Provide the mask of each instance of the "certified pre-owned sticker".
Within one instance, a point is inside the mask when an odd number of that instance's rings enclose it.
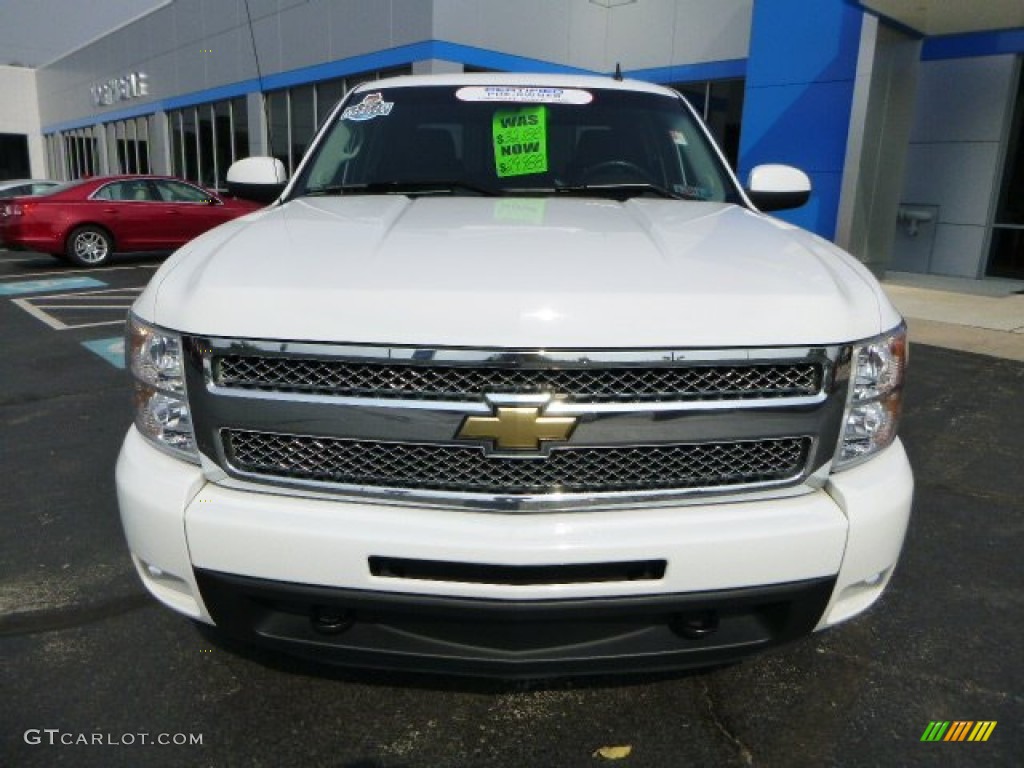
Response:
[[[487,101],[568,104],[582,105],[592,102],[592,94],[584,90],[546,87],[500,86],[467,86],[459,89],[456,93],[457,98],[463,101]]]
[[[395,103],[383,101],[382,93],[368,93],[359,104],[347,108],[343,111],[341,119],[346,120],[365,121],[380,116],[387,116]]]

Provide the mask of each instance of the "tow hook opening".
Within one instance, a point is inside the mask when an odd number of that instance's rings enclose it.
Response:
[[[670,628],[677,634],[688,639],[703,639],[715,633],[719,626],[719,619],[717,611],[711,610],[690,613],[678,614],[670,621]]]
[[[314,630],[322,634],[332,635],[339,634],[349,629],[354,624],[354,615],[350,610],[328,606],[314,606],[310,615],[311,624]]]

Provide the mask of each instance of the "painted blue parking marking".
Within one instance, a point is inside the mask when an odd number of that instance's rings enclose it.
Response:
[[[125,349],[123,336],[115,337],[82,342],[82,345],[116,367],[122,369],[125,367],[124,362],[124,355]]]
[[[41,279],[8,283],[0,283],[0,296],[6,296],[62,290],[105,287],[107,283],[88,277],[70,277],[64,278]]]

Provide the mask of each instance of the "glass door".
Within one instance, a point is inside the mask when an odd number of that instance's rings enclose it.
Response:
[[[986,272],[987,276],[1024,279],[1024,74],[1019,72],[1015,108],[1008,141],[1002,184],[993,225],[988,264]]]

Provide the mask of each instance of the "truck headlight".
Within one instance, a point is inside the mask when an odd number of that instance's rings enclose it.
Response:
[[[183,357],[181,339],[179,335],[148,324],[129,313],[126,338],[126,365],[134,380],[135,424],[140,433],[156,446],[176,457],[199,464],[199,457],[189,411],[183,371]]]
[[[851,393],[845,413],[842,433],[833,464],[833,469],[844,469],[854,465],[889,446],[896,437],[902,405],[903,386],[908,353],[905,324],[901,324],[890,332],[854,345],[851,357]]]

